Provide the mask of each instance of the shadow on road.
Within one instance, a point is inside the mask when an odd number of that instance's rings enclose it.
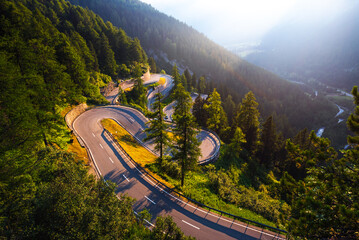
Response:
[[[116,189],[116,193],[127,191],[136,184],[141,184],[152,192],[147,197],[151,199],[155,204],[154,204],[143,198],[137,201],[134,205],[134,209],[140,211],[144,208],[148,209],[152,216],[152,221],[154,221],[156,217],[163,215],[180,213],[194,221],[198,222],[207,227],[223,233],[230,237],[238,239],[257,239],[259,236],[254,237],[244,234],[245,228],[241,229],[233,224],[228,227],[221,224],[218,218],[210,219],[208,214],[204,216],[199,216],[199,211],[185,206],[190,203],[184,203],[177,199],[173,198],[144,179],[139,171],[135,167],[131,165],[130,160],[125,161],[126,157],[123,157],[121,153],[114,146],[114,142],[107,139],[105,136],[103,131],[101,135],[106,143],[107,143],[125,169],[121,172],[111,172],[106,174],[105,178],[118,184],[118,188]],[[122,174],[127,174],[132,179],[130,183],[123,184],[125,180]],[[169,193],[172,191],[169,189],[164,189]]]

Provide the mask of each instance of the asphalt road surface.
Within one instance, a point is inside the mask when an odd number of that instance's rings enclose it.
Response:
[[[163,74],[152,74],[149,82],[158,82],[162,76],[166,80],[164,84],[157,87],[152,91],[150,92],[149,93],[147,97],[148,99],[147,107],[151,112],[153,102],[155,101],[155,94],[159,92],[161,92],[164,97],[167,97],[170,93],[171,90],[174,86],[174,81],[169,75]]]
[[[176,223],[186,235],[194,236],[198,239],[257,239],[261,237],[263,239],[276,239],[276,235],[267,231],[263,232],[261,229],[217,215],[206,210],[197,207],[191,203],[172,196],[170,192],[161,189],[139,172],[122,151],[118,148],[104,131],[100,123],[101,119],[108,118],[114,119],[121,123],[130,133],[140,139],[143,139],[144,135],[143,130],[146,120],[142,114],[135,110],[130,108],[113,106],[95,108],[87,111],[82,114],[74,121],[73,126],[75,130],[87,147],[96,167],[105,180],[111,180],[117,184],[116,193],[119,195],[125,193],[137,200],[134,205],[134,209],[137,213],[146,207],[152,215],[152,223],[158,215],[171,215]]]

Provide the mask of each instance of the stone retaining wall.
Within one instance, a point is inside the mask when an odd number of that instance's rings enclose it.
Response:
[[[73,129],[72,125],[74,120],[81,114],[86,111],[86,110],[88,107],[86,103],[82,103],[71,110],[65,115],[65,120],[68,127],[72,130],[74,130]]]

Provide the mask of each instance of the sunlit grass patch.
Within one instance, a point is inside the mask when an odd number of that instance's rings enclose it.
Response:
[[[123,90],[126,92],[128,92],[132,90],[133,88],[134,87],[129,87]]]
[[[186,175],[185,184],[183,188],[180,185],[180,180],[169,177],[168,175],[160,171],[155,163],[156,161],[156,156],[143,147],[123,128],[114,121],[110,119],[106,119],[101,122],[104,127],[105,128],[112,133],[115,138],[129,155],[139,164],[148,171],[156,178],[169,187],[174,188],[181,192],[185,195],[204,204],[223,211],[259,222],[272,226],[276,226],[273,222],[269,221],[263,217],[249,210],[238,207],[233,204],[227,203],[220,198],[216,193],[211,190],[209,179],[206,173],[200,172],[190,172]],[[173,133],[170,133],[171,137],[173,137]]]
[[[165,180],[158,175],[149,170],[145,165],[152,165],[156,162],[157,156],[156,156],[141,145],[133,138],[131,134],[113,120],[111,119],[103,119],[101,122],[103,127],[109,131],[114,137],[122,147],[131,157],[137,163],[151,173],[151,175],[165,184],[169,187],[173,187],[173,185]]]
[[[120,144],[127,153],[139,164],[143,167],[147,164],[154,163],[157,157],[142,146],[129,134],[127,130],[126,130],[114,121],[115,120],[109,119],[105,119],[101,121],[101,122],[104,128],[108,130],[115,138]]]
[[[67,151],[70,152],[75,153],[78,158],[84,161],[85,164],[88,164],[89,162],[89,161],[86,149],[82,147],[81,146],[76,137],[72,133],[71,141],[73,142],[69,145],[68,146]]]
[[[241,208],[233,204],[227,203],[221,199],[218,195],[211,191],[209,180],[208,176],[204,173],[198,172],[188,172],[183,190],[183,194],[204,204],[223,211],[226,212],[262,223],[271,226],[276,227],[276,224],[270,221],[258,214],[254,212],[247,209]]]

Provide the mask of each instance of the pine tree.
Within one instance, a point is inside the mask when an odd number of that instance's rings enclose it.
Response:
[[[147,61],[147,56],[144,51],[141,47],[140,42],[138,38],[134,38],[130,46],[130,50],[129,51],[130,55],[129,57],[131,61],[141,63],[146,63]]]
[[[225,112],[224,111],[222,106],[220,94],[214,89],[212,93],[209,96],[207,100],[209,104],[204,104],[204,109],[208,112],[207,127],[212,130],[218,133],[219,134],[224,129],[228,126],[227,117]]]
[[[174,97],[177,102],[173,116],[175,127],[173,130],[176,139],[174,156],[172,157],[176,160],[180,162],[181,170],[181,186],[184,186],[184,181],[185,175],[188,170],[192,169],[196,166],[198,158],[200,155],[199,142],[197,138],[198,131],[194,116],[190,113],[191,105],[191,98],[189,93],[185,91],[184,87],[180,83],[176,89],[174,93]]]
[[[231,95],[228,95],[226,99],[223,104],[223,108],[225,111],[227,115],[229,125],[232,126],[235,114],[236,108],[236,106],[233,100]]]
[[[230,146],[233,151],[234,154],[236,158],[239,158],[240,154],[241,153],[243,149],[242,148],[243,144],[247,143],[246,142],[245,136],[241,129],[238,127],[237,127],[231,142]]]
[[[293,143],[297,144],[298,145],[303,149],[309,148],[310,143],[309,138],[309,132],[307,128],[306,128],[302,130],[293,138]]]
[[[351,114],[347,121],[347,124],[350,130],[354,132],[357,135],[355,136],[348,136],[347,141],[348,139],[348,143],[353,145],[355,146],[359,146],[359,98],[358,87],[356,86],[354,86],[351,92],[354,98],[354,102],[356,106],[354,111],[355,112]]]
[[[263,125],[263,127],[260,139],[260,147],[259,154],[260,162],[268,166],[272,163],[273,154],[275,153],[276,149],[276,143],[277,137],[275,127],[272,116],[269,116]]]
[[[197,87],[198,91],[200,94],[204,94],[206,89],[206,80],[204,76],[201,76],[198,81],[198,85]]]
[[[181,81],[181,77],[178,71],[177,65],[175,64],[172,69],[172,76],[174,80],[175,86],[176,87]]]
[[[245,96],[242,100],[242,103],[238,112],[235,119],[234,127],[240,127],[245,135],[247,140],[245,147],[249,152],[254,152],[256,148],[259,134],[259,112],[257,108],[258,104],[256,101],[254,94],[250,90]]]
[[[139,79],[137,78],[141,78],[143,74],[141,66],[139,63],[137,63],[134,68],[133,71],[132,75],[134,76],[132,77]]]
[[[359,193],[359,156],[358,151],[353,149],[343,152],[344,156],[338,160],[338,155],[335,150],[331,147],[328,139],[317,137],[313,130],[309,137],[311,148],[299,150],[294,155],[299,165],[305,163],[307,167],[306,174],[306,178],[295,185],[288,191],[296,193],[292,202],[291,218],[287,228],[293,235],[308,239],[356,239],[359,237],[358,232],[358,227],[359,207],[358,203]]]
[[[103,72],[104,73],[110,76],[115,77],[116,75],[116,71],[117,67],[116,62],[114,57],[114,53],[109,44],[109,42],[107,36],[103,33],[102,32],[101,39],[101,49],[99,57],[99,63],[100,67]]]
[[[145,129],[146,134],[147,132],[147,138],[146,136],[145,141],[153,139],[155,144],[155,150],[159,151],[160,152],[160,156],[158,160],[159,165],[161,166],[163,162],[163,159],[164,151],[167,147],[169,145],[170,139],[168,135],[167,130],[168,127],[164,120],[163,105],[161,102],[163,97],[164,96],[160,93],[156,93],[155,96],[155,101],[153,104],[153,108],[154,112],[150,114],[150,124],[149,128]]]
[[[188,69],[186,68],[183,74],[185,77],[187,81],[187,91],[192,92],[193,85],[192,82],[192,77]]]
[[[196,118],[196,122],[200,125],[198,126],[207,127],[208,112],[204,109],[204,103],[205,105],[207,101],[203,99],[200,95],[198,95],[195,100],[193,105],[192,112],[195,118]]]
[[[126,95],[127,101],[131,102],[131,101],[139,105],[144,108],[146,105],[147,104],[146,89],[143,84],[143,80],[141,78],[137,78],[135,84],[133,88],[130,92],[126,92]]]
[[[157,68],[156,63],[153,57],[150,57],[148,62],[149,62],[150,69],[152,73],[156,73],[158,72]]]
[[[188,84],[187,79],[184,73],[183,75],[182,73],[181,78],[181,82],[186,91],[188,91]]]

